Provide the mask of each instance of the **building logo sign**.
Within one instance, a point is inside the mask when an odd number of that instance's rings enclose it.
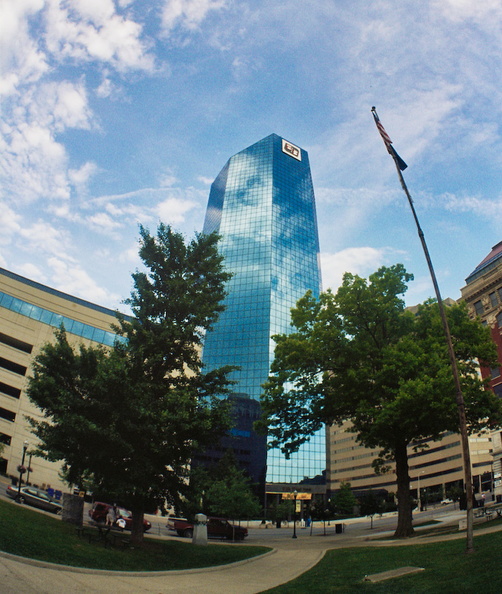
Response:
[[[283,139],[282,140],[282,151],[287,154],[300,161],[301,161],[301,149],[298,147],[290,143]]]

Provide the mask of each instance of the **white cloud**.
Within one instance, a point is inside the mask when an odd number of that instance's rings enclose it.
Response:
[[[174,197],[170,197],[156,205],[155,209],[154,209],[160,220],[168,224],[178,224],[185,221],[186,214],[192,210],[196,206],[195,202],[189,200],[181,199]]]
[[[87,19],[97,25],[102,24],[112,17],[114,16],[115,10],[114,2],[111,0],[71,0],[69,4],[74,6],[72,7],[79,12],[81,16]]]
[[[70,128],[77,129],[90,129],[93,125],[85,88],[82,83],[73,83],[63,81],[28,86],[22,94],[5,102],[4,121],[0,128],[0,168],[4,195],[13,203],[30,203],[41,197],[51,200],[67,199],[70,195],[70,177],[68,170],[68,157],[65,146],[55,137]]]
[[[169,168],[165,168],[164,172],[160,175],[159,180],[159,185],[163,187],[170,187],[174,186],[174,184],[178,182],[178,180],[171,169]]]
[[[58,216],[71,217],[67,206],[53,203],[70,198],[74,186],[79,193],[85,192],[87,182],[95,171],[95,165],[88,163],[70,169],[70,158],[62,134],[72,129],[90,130],[98,127],[88,102],[87,81],[80,70],[58,71],[57,66],[62,63],[78,66],[90,62],[97,62],[107,66],[105,76],[106,85],[99,87],[97,93],[103,97],[113,95],[117,87],[109,78],[113,70],[123,73],[133,70],[154,72],[154,57],[144,36],[142,26],[127,16],[120,15],[113,0],[3,0],[1,5],[0,30],[0,94],[4,94],[2,121],[0,129],[0,172],[2,179],[0,194],[12,204],[20,205],[32,203],[41,198],[53,202],[47,209]],[[125,9],[131,3],[126,0],[119,4]],[[69,78],[76,75],[80,78],[76,81]]]
[[[59,59],[65,58],[82,61],[98,61],[111,65],[121,73],[131,69],[152,72],[155,66],[153,55],[149,53],[148,43],[141,39],[142,29],[140,24],[116,14],[114,4],[109,0],[98,1],[76,0],[68,0],[64,7],[59,0],[48,0],[46,15],[46,44],[53,57]]]
[[[414,278],[414,280],[408,284],[408,289],[405,295],[405,301],[408,306],[413,306],[423,302],[427,299],[432,297],[435,298],[435,291],[430,274],[425,274]],[[453,295],[442,295],[443,298],[449,297],[454,298],[458,298]]]
[[[44,272],[40,268],[40,267],[35,265],[31,263],[25,263],[19,267],[19,272],[25,277],[43,284],[47,284],[47,278]]]
[[[35,123],[20,122],[15,126],[4,125],[1,129],[2,135],[0,139],[0,171],[2,171],[3,185],[2,191],[4,198],[9,200],[12,204],[29,203],[41,197],[52,199],[68,199],[70,192],[67,176],[67,156],[64,146],[56,141],[49,128],[42,127]]]
[[[138,268],[141,264],[141,260],[139,256],[139,245],[137,240],[135,243],[128,248],[124,250],[117,255],[117,259],[121,262],[126,263],[132,265],[133,268]]]
[[[334,254],[324,253],[321,254],[321,265],[323,284],[323,289],[331,288],[334,292],[340,286],[345,272],[349,272],[361,276],[366,277],[388,262],[390,255],[397,253],[390,248],[356,247],[358,248],[348,248]]]
[[[105,208],[106,212],[110,214],[110,216],[127,221],[130,223],[137,223],[151,220],[151,215],[149,212],[150,209],[139,204],[129,203],[118,205],[114,203],[106,203]]]
[[[102,288],[91,278],[89,274],[78,265],[56,257],[51,257],[47,262],[51,272],[50,282],[53,287],[63,292],[73,295],[77,295],[84,299],[101,305],[105,304],[116,303],[120,301],[120,297],[112,292]]]
[[[119,237],[115,233],[116,230],[122,227],[122,224],[115,219],[106,213],[100,212],[102,213],[97,213],[87,218],[87,224],[94,230],[100,233],[113,237]]]
[[[22,224],[22,217],[9,207],[7,204],[0,202],[1,221],[2,227],[2,233],[0,233],[0,245],[8,245],[12,241],[12,237],[20,231]]]
[[[44,0],[2,0],[0,7],[0,94],[9,95],[16,92],[20,84],[27,82],[34,83],[48,70],[48,66],[45,54],[38,46],[38,41],[29,35],[28,20],[42,9],[44,5]]]
[[[502,211],[502,197],[487,199],[480,196],[458,196],[448,193],[437,197],[441,201],[445,209],[452,212],[468,213],[485,218],[492,222],[497,222],[500,218],[500,214]]]
[[[120,195],[104,196],[94,199],[87,204],[87,208],[104,208],[109,215],[116,218],[146,225],[156,223],[159,219],[168,224],[178,224],[184,222],[188,213],[198,205],[199,192],[191,188],[184,189],[178,188],[145,188],[135,191]]]
[[[43,84],[36,88],[32,88],[19,103],[21,109],[14,111],[14,117],[24,115],[28,121],[35,122],[39,125],[52,130],[53,134],[61,132],[68,128],[81,129],[90,129],[92,125],[92,113],[89,107],[86,89],[82,83],[75,84],[68,81],[62,81]]]
[[[498,27],[502,18],[502,5],[499,0],[483,0],[483,2],[476,2],[472,0],[433,0],[432,5],[441,13],[443,17],[449,20],[458,22],[459,21],[470,20],[488,26]]]
[[[123,91],[122,87],[117,84],[112,80],[108,71],[105,71],[103,74],[101,83],[95,90],[96,97],[103,99],[117,100],[123,96]]]
[[[210,11],[219,10],[226,7],[228,0],[164,0],[164,5],[162,9],[161,18],[163,28],[167,33],[179,25],[184,28],[190,30],[197,29]]]
[[[71,250],[71,239],[69,233],[66,231],[58,229],[44,221],[40,219],[38,222],[22,228],[19,233],[23,240],[25,248],[33,252],[44,254],[56,255],[63,258],[63,254],[69,254]]]
[[[80,190],[84,190],[86,186],[90,179],[94,176],[98,169],[97,165],[93,162],[86,162],[78,169],[70,169],[68,173],[71,183]]]

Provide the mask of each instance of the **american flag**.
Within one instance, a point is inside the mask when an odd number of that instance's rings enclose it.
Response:
[[[375,122],[377,128],[386,146],[389,153],[394,159],[398,166],[401,171],[405,170],[407,168],[407,164],[403,160],[396,152],[392,145],[392,141],[389,136],[382,124],[376,112],[375,107],[372,107],[372,112]]]

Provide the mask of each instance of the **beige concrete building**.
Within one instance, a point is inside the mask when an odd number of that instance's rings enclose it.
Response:
[[[396,477],[392,463],[387,473],[376,474],[372,465],[378,454],[378,449],[372,450],[364,447],[357,443],[355,434],[350,432],[350,422],[339,427],[335,426],[329,428],[327,459],[327,486],[330,494],[339,489],[342,482],[349,482],[353,491],[360,492],[371,490],[384,490],[391,494],[396,494]],[[427,448],[422,451],[415,452],[411,446],[408,451],[409,463],[410,487],[415,498],[423,500],[442,499],[450,487],[463,484],[463,468],[460,436],[456,434],[446,433],[441,441],[424,441]],[[491,466],[491,445],[488,435],[471,439],[471,454],[473,461],[473,467],[485,469]]]
[[[501,373],[502,363],[502,242],[498,242],[486,257],[466,279],[466,286],[461,289],[462,299],[467,303],[472,316],[478,316],[490,329],[491,335],[497,347],[499,366],[489,369],[482,368],[481,373],[484,378],[489,378],[491,387],[495,393],[502,398],[502,377]],[[498,429],[490,435],[492,455],[492,468],[486,470],[486,479],[490,473],[493,481],[493,491],[496,498],[502,500],[502,432]],[[485,480],[485,485],[489,483]]]
[[[32,450],[36,447],[36,438],[31,432],[26,416],[41,419],[41,412],[30,403],[25,394],[32,361],[44,344],[53,339],[55,329],[64,324],[70,343],[101,344],[111,346],[116,338],[110,327],[115,320],[114,312],[110,310],[60,292],[0,268],[0,443],[4,446],[0,456],[0,472],[16,478],[20,477],[17,467],[21,464],[24,449],[26,445],[25,466],[30,467],[29,476],[25,474],[24,479],[43,488],[51,488],[64,491],[68,489],[59,477],[60,465],[31,455]]]

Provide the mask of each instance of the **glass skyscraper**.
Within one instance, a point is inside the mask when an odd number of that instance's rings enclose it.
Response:
[[[202,360],[209,370],[230,363],[241,368],[230,376],[237,382],[233,389],[239,397],[258,401],[274,355],[272,335],[290,332],[290,310],[309,288],[317,297],[321,289],[318,236],[314,194],[307,152],[274,134],[267,137],[231,157],[211,186],[204,228],[205,233],[216,231],[222,236],[219,248],[225,259],[225,268],[234,274],[227,287],[226,308],[213,330],[206,335]],[[306,478],[320,475],[325,468],[325,432],[321,432],[288,461],[278,450],[268,450],[266,465],[266,480],[270,483],[296,483]],[[247,438],[246,432],[236,430],[236,437]]]

